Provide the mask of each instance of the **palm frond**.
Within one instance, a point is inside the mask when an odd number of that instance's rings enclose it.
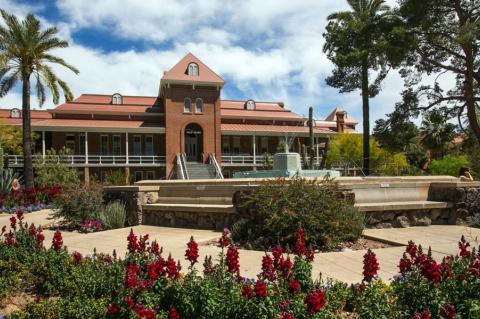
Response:
[[[15,84],[18,80],[18,74],[16,73],[13,74],[3,79],[2,80],[0,83],[0,97],[4,97],[10,90]]]
[[[46,54],[42,57],[47,61],[53,63],[59,64],[69,69],[75,73],[76,74],[80,73],[79,72],[79,70],[72,65],[68,63],[61,58],[53,55],[47,54]]]
[[[36,88],[37,96],[39,103],[40,106],[42,106],[46,100],[45,87],[41,80],[40,74],[37,71],[36,74]]]
[[[37,72],[38,72],[45,83],[49,88],[52,93],[53,99],[54,104],[57,104],[59,100],[59,93],[57,83],[57,78],[56,76],[50,68],[49,66],[45,65],[38,65],[37,68]]]
[[[57,81],[59,85],[62,89],[63,93],[64,91],[64,96],[66,101],[70,101],[73,99],[73,95],[70,89],[66,83],[62,80],[57,78]]]

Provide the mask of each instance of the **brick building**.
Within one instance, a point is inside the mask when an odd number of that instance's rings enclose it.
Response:
[[[146,179],[217,177],[223,175],[228,178],[234,171],[261,168],[264,164],[264,155],[275,153],[280,143],[287,143],[291,151],[304,152],[309,132],[308,119],[286,109],[283,102],[273,102],[221,100],[221,91],[225,83],[223,79],[192,54],[188,54],[161,77],[159,96],[124,96],[118,92],[111,95],[83,94],[74,100],[45,111],[32,110],[32,128],[38,135],[34,157],[44,157],[48,149],[68,148],[71,155],[60,159],[81,170],[87,182],[93,173],[100,178],[106,173],[115,169],[124,169],[126,177],[131,181]],[[327,118],[315,121],[314,130],[316,163],[320,164],[326,139],[339,132],[355,132],[356,121],[339,108],[335,108]],[[15,109],[0,109],[0,124],[21,125],[21,110]],[[22,156],[8,155],[9,167],[22,167]]]

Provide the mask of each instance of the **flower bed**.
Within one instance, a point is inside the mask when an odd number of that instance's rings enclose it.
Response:
[[[36,211],[47,208],[50,208],[54,199],[60,194],[61,186],[54,186],[38,187],[30,189],[23,189],[11,192],[5,195],[0,195],[0,212],[13,214],[19,211],[29,212]]]
[[[12,314],[12,318],[260,318],[450,318],[480,318],[480,254],[463,239],[459,243],[460,254],[446,258],[440,263],[420,247],[411,242],[399,264],[399,274],[390,286],[376,279],[380,266],[373,251],[368,250],[364,257],[363,282],[351,286],[338,282],[312,279],[313,252],[305,246],[304,232],[300,228],[296,233],[292,252],[278,245],[262,257],[262,270],[256,279],[242,278],[240,271],[239,250],[226,231],[218,241],[220,252],[216,263],[211,256],[204,260],[203,267],[199,267],[199,248],[193,237],[188,241],[185,256],[190,265],[183,273],[179,263],[170,256],[165,257],[158,243],[149,241],[148,235],[139,236],[131,232],[127,239],[129,249],[123,261],[115,256],[96,254],[88,258],[76,252],[69,253],[63,245],[62,234],[57,231],[49,248],[45,247],[43,229],[23,223],[21,213],[12,222],[10,231],[3,229],[0,244],[0,299],[27,291],[34,296],[34,301]]]

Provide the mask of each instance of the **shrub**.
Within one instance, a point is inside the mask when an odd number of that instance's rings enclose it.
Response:
[[[319,181],[311,181],[299,178],[295,178],[289,181],[282,179],[273,180],[262,183],[259,187],[249,194],[243,194],[239,200],[243,218],[232,227],[232,235],[234,240],[243,244],[248,244],[263,248],[273,246],[278,242],[282,244],[294,244],[292,234],[300,227],[304,228],[306,241],[316,246],[328,247],[341,242],[357,240],[362,234],[364,226],[364,214],[360,212],[349,203],[342,198],[342,194],[335,183],[329,180]]]
[[[123,169],[117,169],[115,170],[108,171],[104,178],[104,180],[105,184],[110,185],[117,185],[117,186],[121,185],[125,185],[127,184],[126,177]]]
[[[13,172],[13,170],[8,169],[6,170],[0,170],[0,195],[5,195],[11,192],[12,190],[12,183],[14,179],[18,179],[20,183],[20,178],[18,174]]]
[[[100,211],[99,217],[105,227],[112,229],[121,228],[125,226],[126,212],[125,205],[118,201],[117,201],[106,204]]]
[[[429,166],[429,172],[433,175],[441,175],[458,176],[460,168],[469,165],[469,162],[466,156],[456,156],[446,155],[443,159],[439,160],[433,160]]]
[[[80,182],[77,169],[65,163],[70,154],[68,149],[64,148],[57,153],[54,149],[47,150],[45,158],[37,157],[35,164],[35,170],[36,174],[35,181],[36,185],[44,186],[57,185],[69,186],[70,185],[78,185]]]
[[[88,188],[76,184],[64,188],[60,195],[56,198],[55,203],[58,208],[58,210],[54,212],[55,217],[62,218],[67,222],[71,223],[75,226],[79,226],[83,222],[88,219],[98,219],[100,212],[103,207],[102,189],[100,185],[93,184]]]

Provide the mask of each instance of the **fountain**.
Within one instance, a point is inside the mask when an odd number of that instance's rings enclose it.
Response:
[[[340,177],[340,173],[335,170],[302,170],[301,165],[300,154],[287,152],[285,153],[276,153],[274,156],[273,170],[246,171],[234,173],[234,178],[258,178],[281,177],[289,178],[294,177],[312,178],[321,177],[327,177],[333,178]]]

